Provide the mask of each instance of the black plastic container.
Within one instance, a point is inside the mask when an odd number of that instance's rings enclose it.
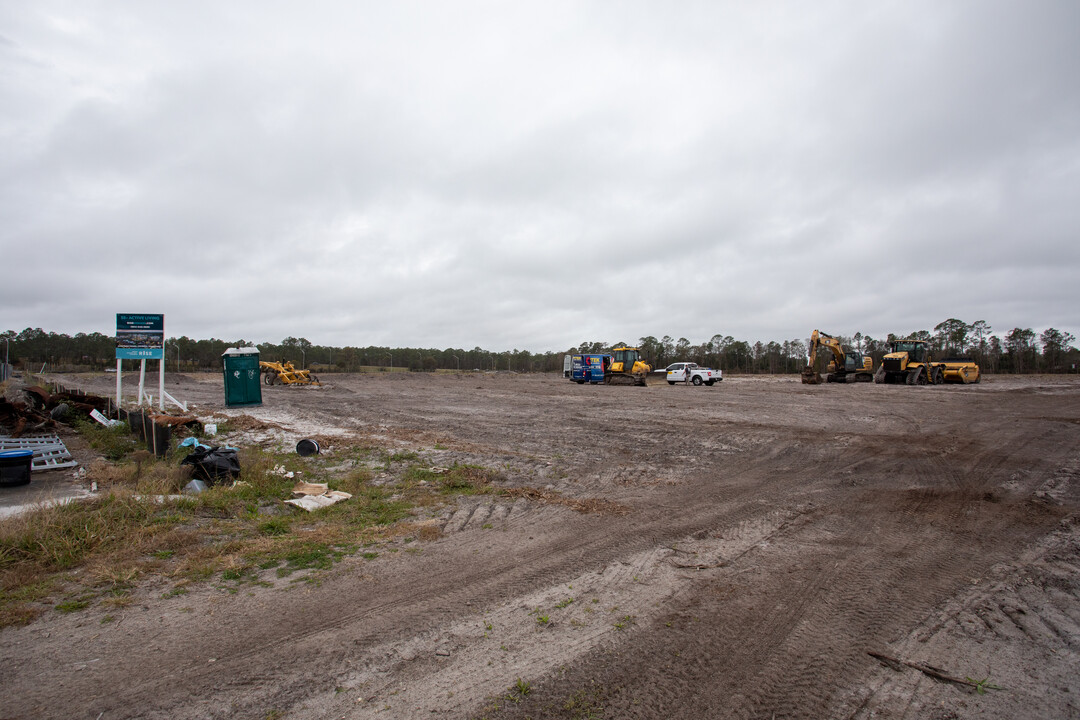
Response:
[[[31,480],[33,450],[12,450],[0,452],[0,486],[15,486],[29,484]]]

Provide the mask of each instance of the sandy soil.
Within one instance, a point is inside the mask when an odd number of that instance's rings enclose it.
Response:
[[[646,388],[579,386],[556,376],[383,374],[327,377],[326,388],[265,387],[263,407],[237,411],[281,426],[259,441],[289,444],[316,435],[332,454],[335,438],[361,438],[418,451],[432,466],[471,461],[503,470],[506,485],[541,489],[581,503],[560,505],[535,497],[471,497],[437,515],[443,536],[415,551],[346,560],[321,581],[228,594],[215,587],[167,599],[151,584],[137,604],[111,612],[118,620],[102,624],[103,609],[58,615],[0,633],[0,716],[14,718],[735,718],[1080,718],[1080,379],[1067,377],[989,378],[978,386],[802,386],[796,378],[729,378],[715,388],[670,386],[659,379]],[[202,416],[224,411],[220,375],[169,377],[169,393],[194,403]],[[106,394],[114,381],[104,376],[64,382]],[[983,689],[931,678],[934,670]]]

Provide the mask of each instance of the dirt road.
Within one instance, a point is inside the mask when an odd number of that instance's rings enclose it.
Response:
[[[329,446],[354,436],[416,451],[431,465],[470,461],[502,470],[506,487],[526,487],[581,504],[546,502],[542,496],[468,498],[439,516],[442,537],[404,552],[346,561],[319,582],[226,593],[214,587],[165,600],[152,584],[110,624],[95,609],[0,632],[2,716],[14,718],[766,718],[1080,718],[1080,381],[1074,378],[990,378],[977,386],[802,386],[796,378],[729,378],[713,388],[579,386],[556,376],[374,374],[328,377],[324,389],[264,388],[264,406],[242,412],[284,426],[283,443],[318,434]],[[170,377],[169,393],[198,404],[201,414],[222,410],[221,376]],[[110,392],[109,377],[80,379],[85,389]]]

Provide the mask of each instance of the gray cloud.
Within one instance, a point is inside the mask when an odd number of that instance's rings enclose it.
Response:
[[[866,4],[848,2],[739,4],[689,3],[674,10],[645,3],[534,5],[395,3],[252,4],[38,3],[4,8],[0,61],[0,231],[7,270],[0,292],[0,328],[109,332],[115,312],[166,312],[167,333],[276,341],[293,334],[319,343],[561,349],[586,339],[615,341],[664,334],[700,341],[719,333],[753,341],[802,337],[815,327],[846,334],[928,329],[947,317],[988,321],[997,330],[1053,326],[1080,335],[1077,232],[1080,225],[1080,95],[1071,74],[1080,63],[1078,6],[1048,1]]]

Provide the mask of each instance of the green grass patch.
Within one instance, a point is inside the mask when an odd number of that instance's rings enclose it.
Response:
[[[126,423],[120,423],[112,427],[106,427],[90,419],[84,418],[75,418],[72,424],[75,429],[91,446],[109,460],[115,461],[123,459],[139,448],[138,442]]]
[[[420,457],[419,454],[413,451],[398,451],[391,454],[387,455],[386,460],[387,464],[395,462],[401,462],[410,463],[419,461]]]
[[[290,518],[284,517],[275,517],[260,523],[258,527],[259,532],[265,535],[276,536],[287,534],[290,530],[292,522]]]
[[[356,544],[348,544],[338,545],[322,542],[304,540],[293,542],[276,549],[273,556],[265,560],[275,560],[278,564],[277,575],[282,578],[297,571],[306,569],[327,570],[347,556],[356,552],[357,548]]]
[[[60,612],[65,614],[79,611],[86,608],[91,604],[89,599],[80,598],[65,601],[60,603],[55,606],[55,609]]]
[[[491,492],[491,482],[504,479],[502,474],[493,470],[473,465],[455,465],[439,476],[438,483],[444,494],[457,494],[468,495],[483,494]]]

